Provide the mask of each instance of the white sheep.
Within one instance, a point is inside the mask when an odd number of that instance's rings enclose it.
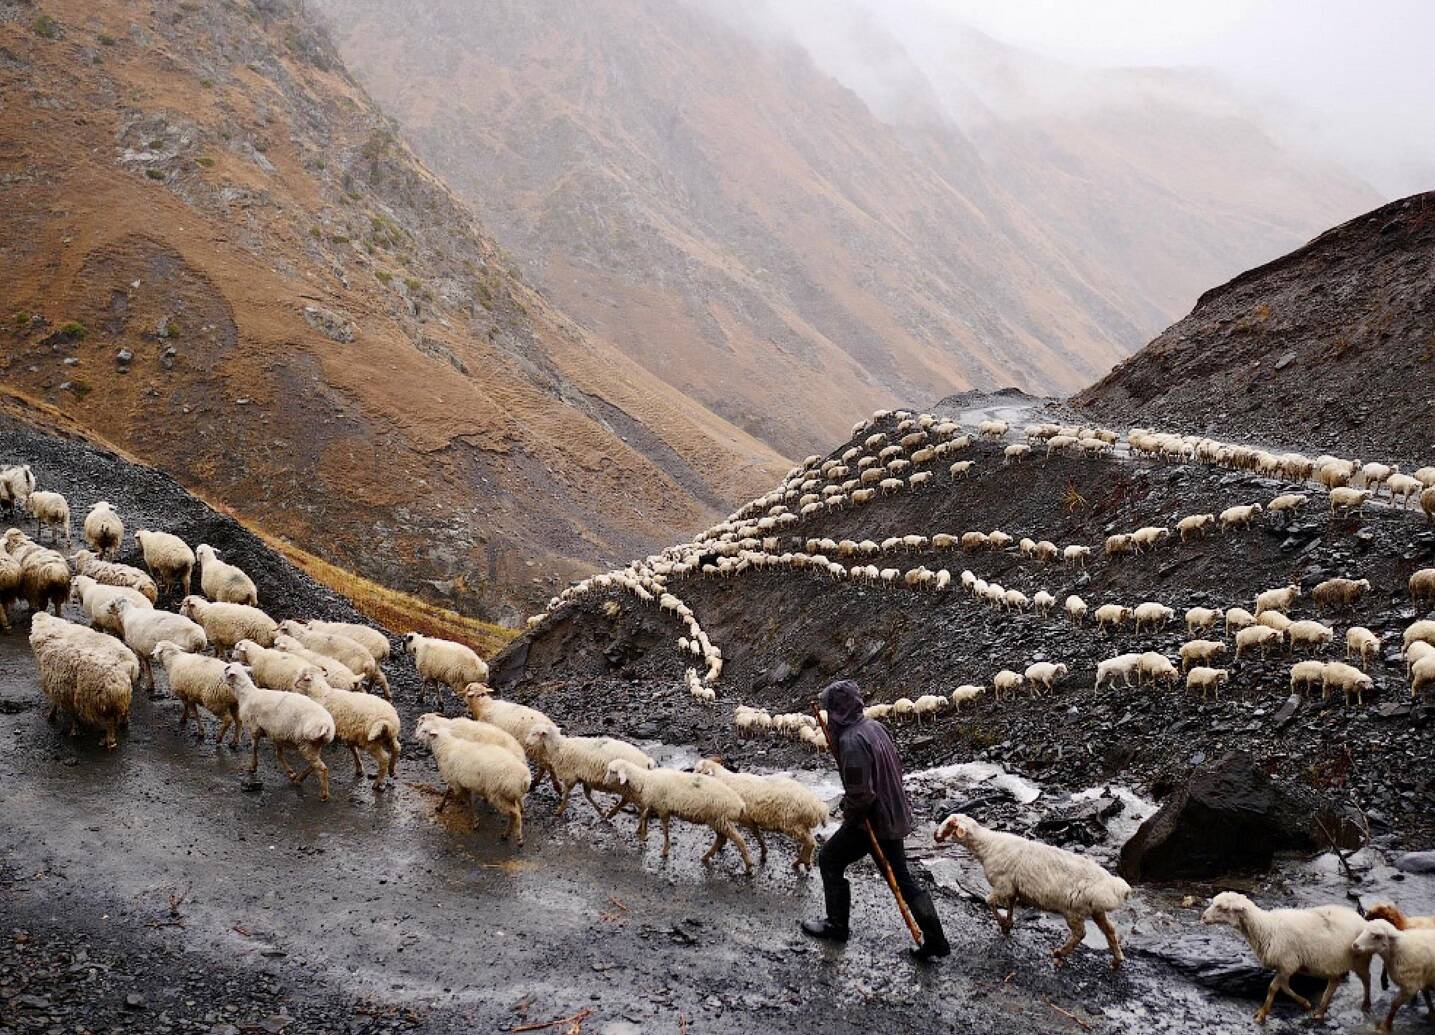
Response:
[[[1192,607],[1186,611],[1185,616],[1188,634],[1193,634],[1200,630],[1214,628],[1217,619],[1221,617],[1220,612],[1214,609],[1202,607]]]
[[[41,612],[33,615],[29,642],[36,660],[41,691],[51,703],[45,718],[51,722],[62,711],[70,720],[70,735],[75,736],[80,725],[101,727],[104,732],[100,743],[107,749],[117,748],[118,727],[128,724],[135,659],[131,653],[104,635]],[[108,645],[95,640],[109,640]]]
[[[1373,680],[1366,674],[1350,665],[1338,661],[1325,663],[1322,672],[1322,694],[1324,700],[1329,694],[1329,690],[1333,686],[1342,690],[1347,704],[1351,694],[1354,693],[1358,704],[1363,704],[1363,694],[1373,688]]]
[[[1051,594],[1045,590],[1040,590],[1033,595],[1032,600],[1033,609],[1037,614],[1044,615],[1049,614],[1051,609],[1056,605],[1056,598]]]
[[[205,599],[197,595],[188,595],[181,602],[179,614],[196,622],[203,628],[210,643],[218,654],[227,654],[240,640],[250,640],[266,647],[273,645],[278,626],[270,617],[256,607],[241,603],[232,603]]]
[[[1293,693],[1302,688],[1308,688],[1315,683],[1323,683],[1325,679],[1325,666],[1323,662],[1312,660],[1298,662],[1290,668],[1290,687]]]
[[[1180,647],[1179,654],[1182,664],[1182,671],[1186,671],[1194,663],[1207,663],[1226,653],[1228,647],[1224,642],[1204,639],[1195,639],[1187,642]]]
[[[1137,633],[1145,627],[1154,630],[1158,630],[1164,627],[1174,616],[1174,609],[1153,601],[1147,601],[1138,605],[1133,612]]]
[[[1081,625],[1088,611],[1088,606],[1084,600],[1076,595],[1072,594],[1067,597],[1064,603],[1064,608],[1074,625]]]
[[[419,716],[419,723],[435,724],[447,729],[456,737],[475,743],[498,747],[506,751],[519,761],[526,764],[527,756],[523,746],[508,732],[490,723],[477,721],[466,717],[446,717],[438,713],[426,713]]]
[[[1276,971],[1263,1004],[1254,1017],[1258,1024],[1266,1021],[1278,992],[1283,991],[1308,1011],[1312,1004],[1293,990],[1288,982],[1297,972],[1327,980],[1327,986],[1312,1018],[1322,1019],[1336,990],[1352,969],[1361,981],[1365,992],[1363,1008],[1370,1008],[1370,957],[1353,948],[1366,923],[1352,908],[1331,905],[1302,909],[1263,910],[1242,894],[1227,891],[1216,895],[1201,916],[1202,923],[1231,925],[1246,938],[1261,965]]]
[[[1349,514],[1351,510],[1359,512],[1363,506],[1373,495],[1372,490],[1358,489],[1346,487],[1337,487],[1330,490],[1329,498],[1330,512],[1333,518],[1339,511]]]
[[[168,533],[142,529],[134,532],[134,539],[141,549],[146,567],[163,591],[178,581],[182,596],[189,596],[195,556],[192,550],[179,537]]]
[[[482,683],[471,683],[465,689],[463,695],[472,717],[476,720],[493,724],[508,732],[521,744],[527,744],[533,731],[539,729],[559,730],[556,723],[541,711],[512,702],[495,699],[490,688]],[[560,789],[557,777],[547,765],[540,763],[540,778],[546,773],[552,782],[555,791]]]
[[[739,794],[714,777],[662,768],[646,769],[619,758],[609,764],[609,778],[626,787],[630,785],[641,810],[637,833],[640,839],[646,839],[648,816],[653,813],[659,817],[663,831],[662,858],[668,857],[670,846],[670,820],[673,816],[710,827],[714,831],[715,841],[701,859],[706,864],[730,840],[738,849],[747,873],[752,873],[752,861],[746,844],[736,826],[744,817],[744,802]]]
[[[377,662],[381,663],[388,659],[390,652],[390,642],[388,636],[381,631],[370,626],[356,623],[312,619],[306,623],[309,629],[317,633],[344,636],[358,643],[367,649]],[[543,616],[535,616],[541,621]]]
[[[76,574],[87,576],[102,584],[132,588],[141,593],[153,604],[158,601],[158,587],[154,580],[142,570],[131,566],[101,560],[91,551],[83,550],[75,553],[73,557]]]
[[[1000,700],[1003,691],[1010,693],[1020,688],[1024,681],[1024,676],[1010,669],[1002,669],[993,676],[993,689],[995,698]]]
[[[1179,679],[1179,673],[1168,657],[1160,652],[1148,651],[1140,654],[1137,664],[1138,682],[1149,682],[1153,684],[1163,681],[1173,687]]]
[[[55,615],[60,616],[64,604],[71,592],[71,576],[69,566],[62,555],[50,549],[35,546],[17,558],[20,570],[19,591],[26,601],[32,613],[38,613],[52,607]]]
[[[0,502],[12,511],[17,507],[23,508],[30,494],[35,490],[36,481],[30,465],[18,465],[0,470]]]
[[[376,761],[378,768],[373,780],[375,790],[382,790],[386,782],[395,778],[400,749],[401,722],[391,703],[369,694],[340,689],[331,686],[317,669],[311,668],[298,676],[294,683],[294,692],[316,701],[334,718],[335,738],[349,747],[355,766],[355,779],[363,778],[365,773],[359,754],[361,747]]]
[[[1135,617],[1133,609],[1109,602],[1098,607],[1095,613],[1099,631],[1104,631],[1108,625],[1114,628]]]
[[[1282,588],[1264,591],[1257,595],[1255,613],[1259,615],[1266,611],[1274,611],[1285,613],[1290,610],[1294,602],[1301,594],[1300,588],[1293,583]]]
[[[979,437],[988,440],[998,440],[1006,436],[1009,430],[1008,422],[1000,420],[984,420],[979,423],[978,427]]]
[[[107,554],[117,555],[123,539],[124,529],[123,524],[108,501],[98,501],[92,505],[86,516],[83,526],[83,534],[86,541],[102,560]]]
[[[421,698],[431,684],[448,686],[455,695],[462,696],[469,684],[482,683],[487,679],[489,670],[487,665],[474,650],[463,644],[410,631],[403,638],[403,649],[415,659],[415,666],[421,679]]]
[[[1407,588],[1412,601],[1418,603],[1435,601],[1435,568],[1425,568],[1418,570],[1411,575],[1407,583]]]
[[[460,738],[447,725],[429,720],[419,722],[415,738],[428,742],[446,789],[437,810],[441,812],[454,795],[464,802],[472,815],[472,798],[476,794],[509,818],[501,839],[513,836],[517,845],[523,845],[523,800],[531,786],[532,778],[528,765],[501,747]]]
[[[0,548],[0,631],[7,631],[11,630],[10,611],[13,606],[23,595],[23,575],[21,563]]]
[[[163,640],[170,640],[184,650],[196,653],[204,652],[208,646],[207,636],[202,627],[184,616],[164,611],[134,606],[129,600],[121,598],[108,602],[107,607],[110,621],[117,622],[122,631],[124,643],[134,651],[139,661],[142,677],[152,691],[154,684],[151,656],[158,643]]]
[[[1185,542],[1193,538],[1200,538],[1208,528],[1216,522],[1216,518],[1213,513],[1191,515],[1184,517],[1178,521],[1176,527],[1180,541]]]
[[[1228,530],[1239,527],[1248,527],[1263,509],[1259,503],[1252,505],[1234,506],[1223,510],[1219,515],[1218,520],[1222,530]]]
[[[1238,630],[1235,639],[1236,648],[1235,656],[1238,660],[1249,648],[1259,648],[1263,659],[1267,654],[1269,649],[1274,645],[1280,644],[1283,640],[1283,632],[1265,625],[1256,625]]]
[[[1363,664],[1368,664],[1379,652],[1381,640],[1371,629],[1361,626],[1353,626],[1348,629],[1346,636],[1346,658],[1349,659],[1353,656],[1358,656]]]
[[[322,758],[322,751],[335,737],[335,723],[329,712],[321,705],[300,694],[259,687],[254,684],[244,666],[235,661],[225,665],[224,678],[236,698],[240,722],[251,737],[252,751],[248,772],[257,773],[260,740],[267,736],[274,742],[276,758],[290,780],[297,785],[302,784],[310,772],[317,771],[320,784],[320,801],[327,801],[329,794],[328,769]],[[295,773],[283,754],[286,745],[297,749],[309,764],[301,773]]]
[[[1289,644],[1292,650],[1298,645],[1318,648],[1332,642],[1334,638],[1334,630],[1320,622],[1312,620],[1300,620],[1292,623],[1286,631]]]
[[[1403,631],[1403,646],[1408,649],[1413,642],[1422,641],[1435,645],[1435,620],[1423,619],[1412,623]]]
[[[50,491],[35,491],[28,496],[25,505],[26,511],[32,515],[35,521],[37,540],[42,528],[50,528],[52,541],[57,541],[59,537],[57,529],[63,532],[63,536],[67,545],[71,543],[70,514],[68,504],[64,496],[59,493]]]
[[[1091,548],[1083,545],[1068,545],[1062,551],[1062,557],[1065,564],[1084,568],[1087,560],[1091,553]]]
[[[1256,624],[1256,617],[1245,609],[1238,607],[1231,607],[1224,612],[1224,626],[1227,633],[1244,629]]]
[[[200,740],[205,740],[205,726],[198,709],[200,705],[222,722],[215,741],[222,744],[231,724],[234,730],[233,746],[238,747],[241,730],[237,700],[224,678],[225,662],[221,659],[187,652],[174,642],[161,639],[151,653],[151,660],[164,666],[170,693],[182,702],[181,731],[192,717]]]
[[[108,605],[113,599],[128,598],[135,607],[149,608],[153,605],[145,596],[136,590],[127,587],[103,585],[86,576],[76,574],[71,581],[72,598],[76,601],[94,628],[122,638],[122,627],[115,616],[109,612]]]
[[[253,581],[241,568],[219,559],[217,550],[209,544],[199,544],[194,552],[201,566],[200,582],[202,593],[212,601],[258,606],[258,591]]]
[[[798,842],[799,852],[791,867],[795,870],[805,868],[810,872],[816,846],[814,831],[828,822],[829,812],[826,804],[810,790],[791,778],[773,775],[764,776],[732,772],[725,768],[715,759],[702,759],[695,766],[695,772],[720,780],[738,794],[744,804],[743,825],[750,829],[759,847],[759,863],[765,863],[767,853],[763,831],[785,834]]]
[[[972,684],[963,684],[954,689],[950,697],[954,710],[959,710],[960,704],[976,699],[983,693],[984,687]]]
[[[1153,548],[1163,540],[1169,537],[1171,533],[1169,527],[1145,526],[1132,533],[1131,541],[1137,552],[1146,552]]]
[[[610,779],[608,765],[616,759],[623,759],[645,769],[652,769],[656,764],[652,758],[630,743],[611,737],[568,737],[551,724],[540,724],[531,730],[523,744],[529,755],[556,777],[559,787],[556,815],[560,815],[565,811],[573,786],[581,786],[584,795],[599,815],[607,821],[632,799],[628,788]],[[595,789],[619,796],[616,804],[607,813],[591,795]]]
[[[1068,674],[1068,666],[1063,663],[1037,662],[1028,666],[1025,671],[1023,677],[1026,684],[1033,687],[1040,686],[1050,692],[1054,687],[1055,683]]]
[[[987,829],[966,815],[952,814],[941,823],[934,836],[938,843],[949,839],[966,848],[980,864],[992,889],[986,900],[1003,934],[1010,934],[1018,903],[1065,917],[1071,936],[1052,953],[1059,964],[1080,945],[1085,935],[1085,920],[1091,917],[1106,938],[1112,956],[1111,967],[1119,968],[1124,959],[1118,935],[1107,914],[1123,905],[1131,890],[1129,884],[1084,856],[1012,834]]]
[[[1138,671],[1141,653],[1125,653],[1098,663],[1094,687],[1099,690],[1105,683],[1113,681],[1116,676],[1121,676],[1126,687],[1132,686],[1131,674]]]
[[[331,686],[341,689],[355,691],[364,689],[365,679],[338,660],[310,649],[295,638],[276,632],[273,644],[274,650],[297,659],[319,669]],[[292,685],[286,685],[275,689],[293,689]],[[261,685],[271,685],[260,679]],[[289,677],[289,672],[285,672],[285,678]]]
[[[1203,701],[1207,698],[1208,690],[1218,701],[1219,697],[1219,688],[1222,683],[1229,682],[1229,670],[1202,666],[1196,666],[1191,669],[1187,675],[1186,685],[1188,690],[1201,689]]]
[[[1369,920],[1352,945],[1354,952],[1367,958],[1379,955],[1384,963],[1385,974],[1393,979],[1399,990],[1378,1030],[1389,1033],[1398,1010],[1417,995],[1423,993],[1428,1011],[1435,1012],[1429,991],[1435,987],[1435,930],[1424,928],[1398,929],[1387,919]]]
[[[390,687],[384,672],[370,651],[366,647],[344,635],[322,632],[310,628],[307,623],[291,619],[279,623],[278,632],[297,640],[309,649],[338,660],[367,682],[369,686],[378,688],[386,699],[391,699]]]

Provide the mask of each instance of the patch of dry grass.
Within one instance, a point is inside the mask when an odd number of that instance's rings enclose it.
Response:
[[[466,643],[487,659],[495,654],[517,635],[517,631],[464,615],[379,584],[329,562],[246,523],[247,528],[296,567],[321,583],[349,598],[360,612],[390,630],[399,633],[413,631]]]

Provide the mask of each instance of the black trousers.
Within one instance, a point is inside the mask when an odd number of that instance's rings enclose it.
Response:
[[[865,824],[860,821],[844,822],[818,852],[818,866],[825,886],[846,886],[845,872],[848,867],[871,853],[872,845]],[[925,893],[912,876],[908,868],[902,838],[882,839],[878,842],[904,897],[910,901]]]

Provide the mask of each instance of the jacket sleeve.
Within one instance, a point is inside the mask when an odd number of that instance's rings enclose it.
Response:
[[[861,819],[869,813],[877,799],[873,786],[873,761],[870,747],[860,739],[852,738],[853,742],[842,751],[841,772],[844,790],[844,797],[842,803],[844,817],[848,819]]]

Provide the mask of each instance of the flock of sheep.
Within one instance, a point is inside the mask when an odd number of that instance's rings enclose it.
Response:
[[[808,457],[772,492],[750,502],[692,540],[568,587],[528,622],[531,628],[591,595],[622,591],[672,614],[686,627],[676,640],[680,656],[707,669],[687,668],[684,682],[698,701],[713,702],[724,659],[677,588],[685,578],[727,578],[774,569],[921,592],[965,592],[1002,613],[1050,615],[1059,598],[1044,588],[1029,596],[964,571],[876,564],[877,559],[930,552],[1009,552],[1036,565],[1082,569],[1098,551],[1112,562],[1218,532],[1234,535],[1264,520],[1287,524],[1312,501],[1310,492],[1284,491],[1272,498],[1111,535],[1099,544],[1065,544],[997,530],[923,533],[859,540],[800,536],[800,524],[823,513],[868,504],[879,495],[930,489],[933,465],[942,460],[953,483],[971,476],[976,458],[954,459],[974,444],[956,423],[924,414],[880,411],[854,428],[854,443],[833,458]],[[1174,658],[1154,649],[1119,653],[1098,664],[1093,685],[1178,684],[1211,696],[1232,678],[1233,667],[1214,667],[1229,652],[1234,660],[1286,647],[1292,654],[1291,689],[1317,686],[1361,703],[1374,682],[1361,667],[1380,655],[1382,638],[1365,626],[1349,625],[1342,636],[1321,617],[1350,610],[1372,587],[1365,578],[1334,577],[1315,585],[1307,596],[1296,584],[1271,589],[1223,609],[1190,606],[1182,615],[1189,638]],[[1352,969],[1367,975],[1371,953],[1381,954],[1403,990],[1390,1014],[1408,999],[1405,990],[1435,985],[1435,932],[1395,930],[1385,918],[1367,922],[1345,907],[1263,911],[1240,896],[1221,895],[1202,919],[1234,925],[1245,934],[1262,962],[1276,971],[1270,998],[1299,970],[1331,979],[1321,1013],[1340,979]],[[1101,926],[1119,963],[1119,943],[1104,914],[1124,899],[1124,883],[1080,856],[981,828],[966,817],[951,817],[938,833],[956,837],[982,862],[994,890],[988,900],[1005,931],[1016,900],[1066,916],[1073,932],[1058,958],[1079,944],[1087,916]],[[1332,518],[1351,516],[1385,491],[1392,505],[1417,506],[1435,522],[1435,466],[1405,476],[1395,465],[1270,452],[1209,439],[1134,428],[1125,436],[1131,455],[1168,462],[1216,465],[1325,489]],[[918,721],[990,693],[996,698],[1023,689],[1038,695],[1050,691],[1071,672],[1064,662],[1038,661],[950,691],[868,705],[867,715],[879,721]],[[1129,626],[1136,635],[1160,631],[1177,620],[1177,608],[1152,599],[1132,606],[1107,601],[1094,608],[1072,592],[1061,605],[1068,620],[1079,627],[1094,618],[1097,635],[1113,638]],[[1095,458],[1112,454],[1122,437],[1110,430],[1039,424],[1002,450],[1004,464],[1022,463],[1034,447]],[[815,717],[735,704],[732,717],[739,736],[785,735],[825,751],[825,740]],[[1404,629],[1402,649],[1413,696],[1435,684],[1435,621],[1421,618]],[[1435,603],[1435,567],[1411,575],[1405,587],[1415,605]],[[1339,914],[1338,932],[1316,947],[1308,933],[1331,911]],[[998,443],[1011,432],[1005,421],[984,421],[976,428],[979,438]],[[1300,600],[1310,599],[1316,615],[1291,617]],[[1339,642],[1346,648],[1342,658],[1312,657]],[[611,618],[620,610],[611,598],[602,605]],[[1015,864],[1018,859],[1042,860],[1031,868]],[[895,420],[891,433],[874,427]],[[1410,961],[1429,958],[1425,971]]]
[[[389,653],[388,637],[363,625],[273,620],[260,609],[255,582],[204,544],[193,549],[167,532],[134,532],[146,571],[115,562],[125,528],[112,506],[92,506],[83,525],[88,546],[69,559],[12,527],[0,551],[0,621],[18,598],[27,601],[42,692],[76,724],[100,727],[110,748],[128,717],[130,693],[143,680],[153,687],[156,661],[202,737],[201,708],[252,741],[250,771],[257,769],[259,740],[270,737],[281,765],[296,784],[317,771],[323,799],[329,792],[323,749],[337,740],[351,751],[357,775],[364,775],[361,751],[376,761],[375,788],[396,776],[401,728],[382,666]],[[731,577],[772,567],[935,594],[961,590],[1002,613],[1052,614],[1058,597],[1044,588],[1029,597],[963,570],[881,567],[866,560],[922,551],[1010,551],[1035,565],[1083,568],[1097,548],[991,530],[894,536],[879,541],[793,537],[799,524],[813,515],[932,485],[931,465],[972,448],[955,421],[882,410],[853,430],[864,438],[834,458],[809,457],[776,488],[688,542],[568,587],[529,626],[592,594],[621,590],[678,618],[686,687],[699,702],[714,702],[724,658],[673,585],[685,577]],[[509,819],[504,835],[522,843],[523,802],[535,776],[552,781],[561,814],[576,787],[605,819],[632,805],[644,838],[649,815],[660,818],[667,856],[671,817],[707,826],[715,833],[705,862],[731,841],[751,872],[745,828],[767,856],[763,831],[791,836],[799,848],[793,867],[809,867],[828,806],[794,779],[734,773],[710,759],[688,772],[663,768],[639,748],[616,738],[568,736],[543,712],[492,696],[484,662],[463,645],[410,632],[402,639],[425,686],[445,686],[465,701],[472,718],[421,715],[414,734],[431,747],[449,798],[480,796]],[[1222,893],[1201,919],[1236,926],[1275,977],[1257,1019],[1263,1021],[1278,990],[1309,1006],[1287,983],[1297,971],[1330,979],[1316,1016],[1352,969],[1368,987],[1369,959],[1380,954],[1400,989],[1385,1025],[1411,996],[1435,985],[1435,920],[1404,917],[1391,906],[1368,919],[1342,906],[1264,911],[1239,894]],[[987,900],[1003,932],[1010,929],[1018,902],[1066,917],[1071,935],[1053,954],[1059,962],[1080,945],[1088,917],[1100,927],[1119,966],[1122,948],[1107,914],[1123,904],[1130,887],[1085,857],[949,816],[936,837],[961,844],[982,866],[993,889]],[[1336,642],[1336,630],[1317,619],[1289,617],[1303,591],[1294,584],[1260,593],[1252,608],[1188,608],[1183,615],[1189,636],[1176,661],[1158,651],[1126,651],[1098,664],[1094,685],[1184,682],[1205,696],[1229,681],[1230,669],[1211,667],[1233,646],[1234,658],[1283,646],[1315,654]],[[1134,428],[1125,438],[1133,455],[1221,465],[1311,483],[1328,491],[1332,514],[1356,511],[1385,488],[1392,504],[1417,504],[1435,521],[1435,467],[1405,476],[1394,466],[1270,452]],[[1109,536],[1098,548],[1112,561],[1220,530],[1236,533],[1262,518],[1286,520],[1309,503],[1309,494],[1288,492],[1271,499]],[[1296,659],[1290,673],[1292,688],[1320,684],[1360,700],[1373,681],[1357,667],[1380,653],[1380,638],[1366,627],[1345,630],[1345,660]],[[1157,631],[1176,620],[1176,609],[1160,602],[1088,604],[1068,593],[1061,609],[1079,627],[1092,616],[1098,636]],[[36,537],[70,540],[69,506],[59,493],[37,491],[28,466],[0,471],[0,504],[23,509],[35,519]],[[1020,464],[1035,446],[1092,457],[1110,455],[1122,438],[1112,431],[1043,424],[1003,450],[1004,463]],[[740,735],[785,734],[826,749],[816,717],[737,705],[732,717]],[[952,691],[868,706],[874,720],[920,720],[986,694],[987,683],[968,683]],[[1040,661],[990,676],[991,694],[1051,692],[1071,671],[1065,663]],[[1405,630],[1403,645],[1413,694],[1435,682],[1435,621],[1418,620]],[[1341,577],[1316,585],[1309,596],[1320,612],[1345,610],[1372,588],[1367,580]],[[1416,604],[1435,601],[1435,569],[1422,569],[1406,586]],[[981,439],[1000,442],[1011,430],[1003,421],[986,421],[977,428]],[[60,618],[61,605],[72,597],[90,621],[89,627]],[[161,592],[177,588],[183,599],[174,613],[156,608]],[[946,466],[953,481],[968,477],[977,461],[968,457]],[[297,750],[307,764],[301,773],[290,768],[284,748]],[[596,790],[615,796],[606,811],[592,796]],[[892,419],[894,442],[873,426]],[[188,592],[198,562],[202,595]],[[1232,643],[1210,637],[1219,624]]]
[[[142,684],[155,689],[154,665],[163,667],[170,694],[184,704],[180,723],[205,737],[201,708],[220,722],[216,740],[250,734],[250,773],[257,771],[260,741],[271,739],[279,765],[296,785],[316,772],[322,801],[330,794],[324,750],[336,741],[350,751],[357,778],[364,778],[363,752],[375,762],[374,787],[380,791],[397,775],[402,726],[382,665],[389,658],[390,639],[374,628],[346,622],[275,620],[262,610],[255,581],[206,544],[191,548],[174,534],[143,529],[133,533],[145,569],[116,562],[126,530],[109,502],[94,503],[82,528],[89,547],[68,558],[13,527],[5,533],[0,554],[0,618],[21,598],[30,606],[30,641],[51,719],[63,712],[75,733],[81,726],[101,728],[103,746],[113,749],[129,717],[132,691]],[[552,781],[560,813],[577,786],[606,820],[627,804],[639,812],[638,836],[645,839],[650,815],[661,821],[666,858],[672,817],[708,826],[716,836],[705,862],[731,841],[750,873],[753,865],[740,826],[755,838],[765,862],[765,832],[791,835],[799,848],[794,866],[811,866],[816,830],[828,821],[827,805],[791,778],[732,773],[714,760],[702,760],[693,772],[662,768],[637,746],[612,737],[568,736],[543,712],[492,696],[486,663],[468,646],[410,631],[402,640],[421,680],[420,699],[430,687],[446,687],[465,702],[472,717],[450,718],[436,712],[420,716],[414,735],[430,746],[447,789],[440,810],[455,796],[470,805],[477,795],[509,819],[504,835],[523,843],[523,803],[532,783],[531,763]],[[33,471],[25,466],[0,470],[3,503],[36,519],[36,536],[71,545],[69,507],[61,494],[35,490]],[[66,621],[60,611],[72,599],[90,624]],[[616,804],[605,811],[592,796],[596,790],[616,795]],[[165,593],[182,596],[175,612],[156,606]],[[306,765],[296,772],[285,751],[296,752]],[[197,563],[201,594],[189,594]]]

